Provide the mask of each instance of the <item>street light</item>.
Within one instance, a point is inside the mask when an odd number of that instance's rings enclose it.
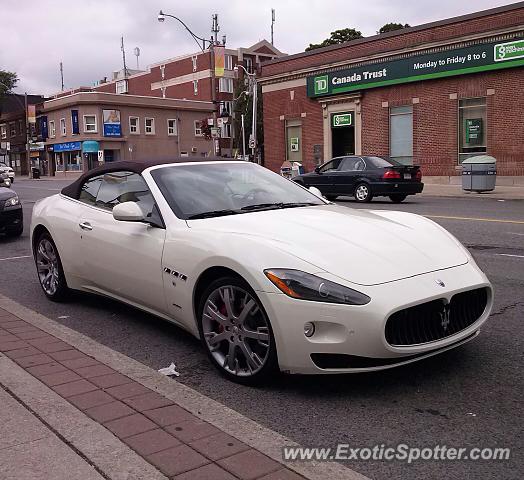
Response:
[[[255,152],[257,144],[257,136],[256,132],[257,128],[257,82],[256,78],[255,73],[249,73],[245,67],[241,64],[237,64],[234,68],[235,75],[238,75],[239,69],[242,69],[247,76],[249,80],[249,88],[251,92],[253,105],[252,106],[252,131],[249,140],[249,146],[252,152],[253,160],[255,162]]]
[[[217,123],[216,98],[216,78],[214,65],[215,61],[215,56],[214,47],[219,44],[217,37],[219,30],[217,13],[213,15],[213,25],[212,29],[214,36],[209,40],[197,35],[179,18],[173,15],[164,12],[160,9],[157,19],[160,23],[164,23],[166,16],[174,19],[180,23],[194,39],[202,53],[204,54],[206,49],[206,43],[208,43],[211,57],[211,94],[213,106],[213,120],[215,128]],[[224,35],[223,40],[225,45],[225,37]],[[218,154],[220,150],[218,143]]]

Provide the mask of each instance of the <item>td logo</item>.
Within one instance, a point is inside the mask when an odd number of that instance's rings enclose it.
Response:
[[[314,94],[317,95],[321,94],[328,93],[329,90],[328,85],[328,76],[326,75],[322,75],[324,76],[319,76],[314,78]]]

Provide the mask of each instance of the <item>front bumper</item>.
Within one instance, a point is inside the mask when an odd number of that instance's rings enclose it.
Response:
[[[19,228],[23,223],[23,210],[21,205],[17,205],[17,206],[6,209],[0,209],[0,232],[8,230],[14,230]]]
[[[493,303],[491,285],[486,277],[475,264],[469,263],[461,266],[370,287],[360,287],[346,283],[350,288],[356,288],[372,298],[371,302],[362,306],[339,305],[297,300],[280,293],[257,292],[271,321],[276,341],[280,369],[285,372],[302,374],[360,372],[384,369],[422,359],[466,342],[474,337],[488,317]],[[385,337],[385,325],[388,318],[396,311],[415,305],[437,299],[449,299],[456,293],[486,286],[489,292],[487,305],[481,317],[467,328],[446,338],[422,344],[398,347],[388,344]],[[361,363],[353,363],[356,367],[332,368],[325,364],[319,368],[318,354],[330,354],[350,356],[363,359]],[[315,323],[315,334],[310,338],[304,337],[304,322]],[[322,277],[343,284],[338,277],[319,272]],[[438,285],[437,278],[445,283],[445,288]],[[317,355],[317,364],[312,359],[312,355]]]

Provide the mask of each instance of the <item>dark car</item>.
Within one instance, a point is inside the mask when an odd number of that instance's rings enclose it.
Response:
[[[23,231],[23,213],[22,206],[16,193],[11,189],[0,187],[0,233],[4,233],[8,236],[20,236]]]
[[[316,168],[314,172],[303,174],[293,178],[294,181],[306,187],[317,187],[327,199],[333,200],[342,195],[349,196],[354,196],[357,202],[370,202],[373,197],[386,196],[396,203],[402,202],[407,196],[422,192],[424,184],[421,182],[422,174],[419,166],[409,166],[401,164],[389,158],[373,156],[346,156],[335,158]]]

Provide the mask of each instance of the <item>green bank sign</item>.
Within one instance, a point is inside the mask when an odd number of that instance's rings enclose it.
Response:
[[[321,75],[307,77],[307,91],[309,97],[318,97],[328,95],[334,95],[358,90],[446,77],[514,67],[524,66],[524,40],[501,43],[486,43],[463,48],[452,49],[430,54],[417,55],[407,58],[365,65]]]

